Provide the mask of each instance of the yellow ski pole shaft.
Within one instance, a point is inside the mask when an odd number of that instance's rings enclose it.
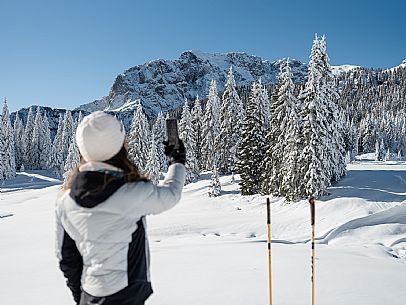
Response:
[[[315,295],[315,244],[315,202],[314,197],[310,197],[309,199],[311,216],[311,225],[312,229],[311,242],[312,251],[311,256],[311,305],[314,305]]]
[[[271,263],[271,214],[270,201],[268,197],[267,199],[267,236],[268,256],[268,274],[269,294],[269,305],[272,305],[272,282]]]

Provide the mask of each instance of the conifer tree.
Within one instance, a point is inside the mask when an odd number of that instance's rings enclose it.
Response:
[[[328,176],[331,181],[338,181],[346,172],[345,151],[343,135],[344,137],[344,131],[343,122],[341,122],[338,107],[338,103],[339,95],[336,88],[334,76],[333,76],[326,48],[326,42],[324,34],[319,42],[320,46],[322,69],[322,93],[325,100],[327,113],[326,114],[329,131],[327,135],[328,147],[327,154],[328,158],[326,162],[329,164],[329,172]]]
[[[220,195],[221,191],[221,184],[220,184],[218,172],[216,164],[215,163],[212,171],[211,180],[209,188],[209,196],[212,197],[216,197]]]
[[[3,131],[3,138],[4,136],[3,146],[2,150],[4,150],[3,160],[0,160],[4,165],[4,172],[3,177],[6,179],[14,178],[16,174],[15,153],[14,132],[13,128],[11,124],[9,112],[6,98],[4,101],[2,116],[2,123],[0,127]]]
[[[2,118],[1,116],[0,125],[0,180],[4,180],[5,179],[6,165],[6,143],[5,145],[6,138],[5,133],[5,129],[2,122]]]
[[[194,139],[195,141],[194,129],[192,125],[192,118],[189,107],[186,100],[183,109],[181,119],[179,125],[179,136],[184,143],[186,151],[186,165],[185,163],[186,171],[186,184],[192,182],[197,176],[195,172],[196,164],[196,159],[194,154],[196,149]]]
[[[244,114],[242,103],[240,98],[236,90],[236,85],[231,66],[230,68],[227,81],[222,97],[222,105],[220,111],[220,137],[221,141],[219,141],[219,160],[218,165],[221,173],[230,173],[234,172],[237,160],[237,149],[241,135],[241,131]]]
[[[328,134],[329,130],[327,118],[327,106],[324,97],[320,91],[323,85],[322,82],[323,64],[321,60],[322,56],[319,40],[316,35],[312,48],[308,68],[308,75],[305,87],[300,96],[303,102],[303,109],[300,115],[303,122],[302,137],[303,145],[303,149],[299,157],[300,174],[300,179],[301,185],[300,194],[311,196],[319,196],[325,194],[330,179],[329,175],[330,165],[328,162],[327,152],[329,143],[328,138]]]
[[[162,113],[163,112],[159,112],[155,122],[153,126],[153,134],[155,142],[158,157],[159,163],[159,167],[160,171],[165,172],[167,171],[168,165],[167,159],[164,153],[164,147],[162,143],[166,138],[166,128],[165,119]]]
[[[267,143],[268,145],[265,162],[264,179],[263,192],[281,196],[281,192],[282,180],[285,175],[284,170],[288,170],[287,166],[282,170],[283,163],[285,155],[290,153],[289,160],[289,164],[296,167],[298,146],[297,147],[298,127],[298,119],[296,106],[298,102],[294,94],[294,86],[288,60],[281,67],[280,73],[278,77],[278,89],[272,101],[272,114],[269,131],[267,135]],[[298,178],[288,177],[285,182],[292,180],[289,184],[290,185]],[[296,168],[290,168],[290,175],[296,175]],[[287,141],[291,141],[289,144],[289,151],[286,151]],[[287,183],[284,188],[286,194],[288,185]],[[289,131],[289,136],[295,137],[289,139],[287,135]]]
[[[145,171],[148,159],[148,151],[150,147],[149,137],[150,131],[148,122],[143,112],[141,103],[139,102],[135,111],[132,123],[130,132],[128,136],[129,142],[129,157],[134,163],[137,167],[140,172],[144,172]]]
[[[197,95],[192,111],[192,124],[194,128],[194,133],[195,151],[194,153],[196,160],[194,172],[196,176],[199,176],[202,168],[203,168],[202,159],[202,148],[203,118],[203,114],[200,101],[198,96]]]
[[[390,161],[391,159],[390,153],[390,149],[388,148],[386,153],[385,156],[384,161]]]
[[[74,130],[74,136],[75,138],[76,130],[78,126],[81,122],[83,119],[83,115],[82,111],[80,111],[78,116],[76,122]]]
[[[261,87],[260,95],[259,96],[262,109],[263,113],[264,121],[264,125],[267,130],[268,130],[269,126],[270,116],[270,111],[271,107],[270,106],[270,102],[267,89],[266,88],[264,84],[263,86],[260,78],[259,82],[259,86]]]
[[[265,173],[271,173],[273,176],[263,180],[271,182],[265,191],[271,192],[285,196],[288,201],[295,200],[298,196],[298,157],[301,150],[300,135],[300,124],[298,116],[299,106],[299,102],[294,94],[294,86],[292,80],[292,76],[288,60],[281,67],[281,72],[279,76],[278,93],[277,99],[274,103],[270,129],[267,138],[271,141],[275,139],[277,140],[271,143],[267,151]],[[274,168],[270,168],[270,166],[274,165]]]
[[[49,123],[47,115],[46,111],[42,119],[41,130],[42,137],[41,142],[42,147],[39,164],[41,169],[48,169],[48,164],[49,156],[51,155],[52,151],[52,144],[50,132]]]
[[[40,169],[40,161],[42,149],[42,141],[43,137],[42,130],[43,132],[42,125],[41,109],[38,105],[34,122],[34,127],[31,140],[31,149],[28,154],[29,157],[31,162],[30,162],[32,170],[33,169]]]
[[[74,125],[72,116],[71,111],[67,110],[65,113],[62,126],[62,135],[60,145],[62,160],[66,160],[67,156],[69,152],[69,147],[72,141],[74,133]]]
[[[159,158],[157,150],[157,142],[156,142],[154,137],[154,133],[151,134],[152,137],[150,142],[150,146],[148,159],[146,167],[146,173],[151,181],[155,184],[158,184],[160,176],[160,165]]]
[[[379,140],[376,140],[375,147],[375,161],[380,161],[382,158],[380,154],[380,149]]]
[[[202,151],[203,167],[207,170],[211,170],[213,167],[215,161],[216,163],[219,157],[218,149],[219,145],[218,144],[220,131],[219,116],[219,109],[220,101],[218,96],[216,80],[212,80],[209,90],[208,100],[206,104],[204,117],[203,124],[202,147]]]
[[[65,174],[64,175],[66,179],[67,175],[70,171],[78,166],[80,162],[80,155],[78,147],[75,139],[72,139],[72,141],[69,147],[68,154],[66,161],[64,163],[64,170]]]
[[[62,158],[62,152],[60,148],[62,141],[63,126],[63,122],[62,115],[60,115],[58,125],[57,132],[54,138],[52,145],[51,153],[48,160],[48,168],[58,177],[62,177],[62,175],[64,171],[64,161]]]
[[[18,111],[17,110],[14,125],[14,136],[16,164],[16,169],[20,169],[22,164],[23,164],[24,150],[23,140],[24,136],[24,127],[20,118]]]
[[[32,142],[32,138],[34,126],[34,121],[33,110],[31,106],[28,113],[27,120],[24,133],[23,142],[24,160],[23,162],[25,169],[31,169],[32,167],[32,163],[30,158],[31,156],[32,146],[31,148]]]
[[[238,151],[238,156],[237,170],[241,177],[241,181],[240,183],[242,195],[251,195],[261,192],[263,163],[266,147],[265,136],[266,138],[266,130],[264,114],[261,103],[261,94],[262,86],[254,82],[249,99],[247,103],[246,114],[243,124],[242,136]]]

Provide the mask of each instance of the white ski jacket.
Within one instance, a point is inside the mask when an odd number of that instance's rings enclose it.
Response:
[[[120,176],[120,170],[103,162],[89,162],[81,166],[70,190],[62,192],[57,198],[56,207],[56,254],[76,302],[79,303],[81,290],[94,297],[104,297],[124,291],[124,293],[141,293],[140,299],[147,297],[152,293],[149,274],[149,250],[147,237],[145,233],[145,216],[151,214],[158,214],[171,208],[180,200],[182,190],[185,180],[185,168],[183,164],[177,163],[170,166],[165,179],[162,185],[156,186],[151,182],[141,182],[125,183]]]

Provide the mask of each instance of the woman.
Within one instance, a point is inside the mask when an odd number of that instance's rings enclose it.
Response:
[[[76,303],[82,305],[98,304],[107,305],[141,305],[152,293],[149,272],[149,250],[145,227],[145,215],[158,214],[173,207],[180,199],[185,179],[185,165],[186,154],[184,146],[180,140],[179,150],[165,144],[165,151],[171,162],[163,185],[156,186],[140,174],[128,158],[125,142],[125,132],[119,121],[111,115],[99,111],[91,114],[83,119],[76,130],[76,141],[82,157],[81,164],[64,186],[56,204],[56,219],[57,225],[56,250],[60,265]]]

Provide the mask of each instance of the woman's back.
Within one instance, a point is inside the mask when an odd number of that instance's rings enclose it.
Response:
[[[82,304],[92,303],[96,298],[104,298],[103,304],[120,304],[124,300],[130,304],[142,304],[152,292],[149,273],[149,250],[146,232],[146,215],[160,213],[171,208],[179,201],[185,179],[185,166],[179,162],[170,166],[165,180],[162,185],[156,186],[151,182],[135,174],[136,180],[132,182],[126,175],[126,171],[111,164],[111,160],[119,160],[120,155],[125,155],[126,161],[126,150],[122,149],[114,158],[105,162],[95,161],[89,161],[81,165],[69,184],[69,188],[62,192],[58,197],[56,205],[56,220],[57,224],[56,245],[56,250],[61,269],[68,280],[67,284],[72,291],[76,302]]]

